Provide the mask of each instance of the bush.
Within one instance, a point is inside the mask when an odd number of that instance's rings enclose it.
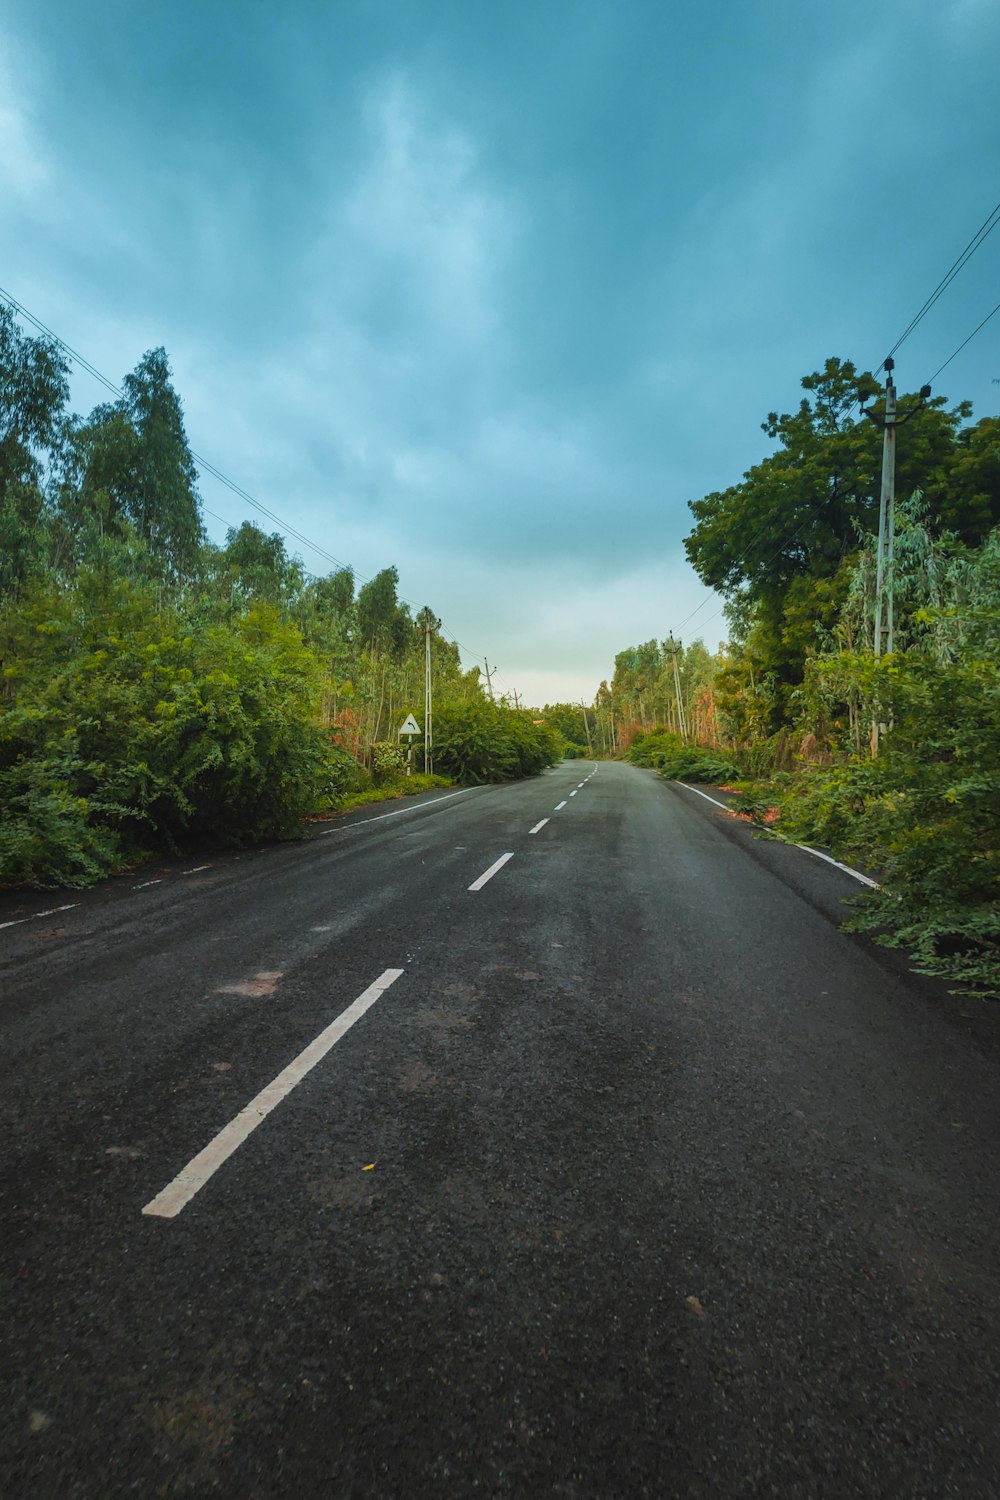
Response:
[[[254,608],[233,625],[190,628],[146,586],[94,571],[83,571],[69,590],[41,589],[27,599],[10,620],[11,647],[5,672],[14,697],[0,713],[0,786],[7,815],[0,850],[0,878],[46,884],[87,882],[151,846],[173,848],[194,840],[245,843],[293,834],[337,762],[318,723],[319,668],[297,632],[268,607]]]
[[[862,861],[877,871],[882,887],[861,897],[851,928],[873,932],[881,943],[909,949],[918,971],[952,979],[962,992],[1000,997],[1000,664],[992,659],[941,664],[924,657],[843,658],[838,665],[850,667],[890,728],[877,759],[859,758],[839,767],[816,766],[805,769],[782,799],[782,825],[792,837],[825,845],[841,856]]]
[[[404,774],[406,766],[406,755],[398,745],[391,742],[376,742],[371,746],[372,768],[372,783],[377,787],[392,783]]]
[[[691,747],[682,747],[676,751],[665,753],[660,760],[660,773],[665,779],[704,782],[718,785],[735,779],[739,773],[734,765],[714,750]]]
[[[647,733],[641,732],[636,735],[628,752],[628,760],[637,766],[658,769],[666,757],[674,755],[683,750],[683,742],[678,734],[664,728],[659,728]]]
[[[528,712],[510,709],[505,704],[473,703],[440,708],[435,712],[433,758],[435,769],[464,784],[479,784],[513,779],[537,773],[560,758],[563,746],[561,737],[543,724],[535,724]]]

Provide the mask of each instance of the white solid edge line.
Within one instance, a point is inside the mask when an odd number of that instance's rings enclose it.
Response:
[[[513,851],[504,854],[497,860],[474,882],[467,888],[471,892],[480,891],[485,885],[513,856]]]
[[[529,830],[529,834],[536,834],[551,820],[547,817],[545,817],[537,824],[533,828]]]
[[[417,804],[394,811],[390,813],[346,824],[339,824],[335,827],[320,830],[318,836],[323,836],[331,833],[343,831],[407,813],[417,811],[461,795],[477,788],[467,787],[424,803]]]
[[[557,811],[562,809],[567,805],[567,801],[564,800],[557,804],[554,810]]]
[[[403,973],[403,969],[389,968],[332,1022],[187,1164],[167,1186],[142,1209],[144,1215],[171,1218],[178,1214],[217,1170],[271,1112]]]
[[[861,872],[810,846],[798,843],[792,840],[786,840],[794,847],[801,849],[830,864],[862,883],[874,889],[880,889],[879,883]],[[728,810],[727,805],[723,803],[694,787],[680,781],[674,781],[674,784],[703,797],[718,807]]]
[[[714,805],[728,811],[728,805],[721,802],[696,788],[684,782],[675,780],[673,784],[681,787],[700,796],[709,801]]]
[[[795,847],[799,848],[832,865],[873,889],[881,889],[878,882],[859,871],[810,846],[796,843]]]
[[[43,917],[74,909],[80,904],[78,903],[71,903],[32,914],[27,917],[6,922],[0,924],[0,930]]]

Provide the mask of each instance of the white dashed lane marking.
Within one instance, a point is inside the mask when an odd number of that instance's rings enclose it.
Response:
[[[403,973],[403,969],[389,968],[333,1021],[228,1124],[212,1140],[157,1196],[143,1207],[144,1215],[168,1218],[176,1216],[233,1153],[271,1112]]]
[[[529,834],[537,834],[550,820],[548,817],[544,818],[529,831]]]
[[[471,893],[481,890],[486,884],[513,856],[513,851],[504,854],[497,860],[474,882],[467,888]]]
[[[35,913],[30,916],[2,923],[0,923],[0,930],[24,923],[36,919],[74,909],[80,903],[73,903]]]

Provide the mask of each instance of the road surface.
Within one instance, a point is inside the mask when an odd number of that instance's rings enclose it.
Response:
[[[1000,1068],[994,1014],[979,1002],[952,1002],[837,925],[851,877],[795,848],[764,841],[700,796],[629,766],[569,761],[531,781],[362,809],[298,845],[147,866],[90,892],[0,896],[3,1157],[0,1492],[5,1497],[526,1497],[994,1497],[1000,1492],[997,1127]]]

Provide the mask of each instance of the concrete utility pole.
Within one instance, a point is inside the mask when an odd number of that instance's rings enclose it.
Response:
[[[425,626],[425,699],[424,722],[424,774],[432,774],[432,687],[431,664],[431,628],[429,622]]]
[[[874,625],[874,653],[877,658],[883,652],[883,619],[887,612],[888,625],[886,646],[889,653],[893,651],[893,598],[892,575],[893,567],[896,392],[891,372],[895,362],[888,358],[884,363],[887,372],[885,413],[883,421],[883,456],[876,565],[876,591]],[[888,582],[888,608],[886,612],[886,589]]]
[[[861,412],[883,431],[883,457],[876,559],[876,582],[873,629],[873,651],[876,658],[880,657],[884,649],[890,655],[894,649],[894,512],[896,429],[914,416],[922,407],[931,394],[931,387],[925,384],[920,390],[918,403],[899,416],[896,405],[896,390],[892,375],[894,360],[888,356],[883,365],[886,375],[884,416],[880,418],[862,405]],[[876,715],[872,727],[872,756],[877,755],[880,729],[884,728]]]
[[[587,710],[582,700],[580,706],[582,711],[589,755],[593,754],[592,742]]]
[[[680,643],[675,644],[671,632],[667,649],[672,658],[679,731],[682,739],[686,743],[688,737],[683,702],[681,682],[678,660],[681,648]]]
[[[918,403],[899,416],[896,412],[896,390],[892,375],[895,361],[890,357],[883,362],[886,375],[884,415],[880,418],[862,404],[861,413],[883,431],[883,457],[876,564],[876,595],[874,607],[874,654],[877,658],[885,651],[891,654],[894,647],[894,509],[896,430],[920,411],[931,394],[930,385],[921,386]]]
[[[489,697],[490,695],[491,703],[495,701],[492,687],[491,674],[488,663],[488,659],[484,658],[485,674],[487,678]],[[494,667],[493,672],[497,669]]]

